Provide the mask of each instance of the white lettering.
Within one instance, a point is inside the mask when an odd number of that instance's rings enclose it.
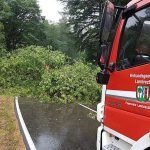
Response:
[[[138,105],[139,108],[148,109],[150,109],[150,106],[140,105]]]
[[[150,74],[130,74],[130,77],[133,78],[138,78],[149,79],[150,78]]]
[[[125,102],[127,103],[125,104],[136,107],[136,103]]]
[[[145,84],[149,85],[150,84],[150,80],[135,80],[135,83],[140,84]]]

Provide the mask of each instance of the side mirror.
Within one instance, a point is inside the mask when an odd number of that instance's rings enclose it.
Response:
[[[97,53],[97,63],[101,70],[104,70],[105,66],[105,63],[102,56],[102,51],[100,49]]]
[[[98,53],[97,52],[98,64],[102,71],[103,70],[105,69],[105,67],[109,54],[108,47],[106,44],[102,44]]]
[[[98,84],[107,85],[110,77],[110,74],[104,72],[101,72],[97,73],[96,79]]]
[[[102,60],[101,57],[101,53],[99,51],[97,54],[97,63],[101,70],[104,70],[105,66],[105,64]]]
[[[115,8],[114,4],[108,0],[107,0],[104,7],[102,18],[101,24],[100,39],[102,43],[103,41],[103,43],[107,41],[112,27],[113,21],[114,16]]]

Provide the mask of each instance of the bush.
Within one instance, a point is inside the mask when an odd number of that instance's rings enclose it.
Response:
[[[55,51],[55,52],[47,50],[41,47],[37,47],[31,46],[23,49],[19,49],[9,57],[5,57],[5,58],[1,60],[0,67],[0,86],[4,87],[5,88],[19,86],[30,86],[39,84],[40,80],[41,82],[41,77],[44,72],[45,69],[54,69],[59,68],[63,65],[67,63],[67,57],[63,54],[61,52]]]
[[[48,102],[52,101],[63,102],[82,101],[86,101],[95,102],[99,97],[100,89],[95,80],[95,76],[98,70],[91,64],[87,64],[84,60],[78,59],[80,60],[72,60],[62,53],[57,51],[53,51],[40,47],[30,46],[30,47],[19,49],[12,54],[0,60],[0,82],[1,92],[8,93],[16,94],[22,96],[34,96]]]
[[[94,102],[99,99],[100,88],[97,84],[95,80],[95,74],[97,73],[97,69],[95,67],[93,70],[90,64],[87,64],[87,65],[81,62],[76,62],[72,65],[67,65],[59,69],[55,70],[52,72],[45,72],[42,77],[42,80],[40,84],[40,90],[42,91],[40,96],[43,98],[49,99],[50,96],[51,100],[58,101],[66,102],[77,101],[87,101]]]

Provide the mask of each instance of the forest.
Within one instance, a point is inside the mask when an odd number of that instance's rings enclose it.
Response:
[[[59,0],[65,7],[64,12],[62,12],[62,18],[58,23],[54,23],[47,20],[41,15],[41,11],[37,0],[0,0],[0,95],[9,95],[28,96],[37,98],[44,102],[61,102],[66,103],[80,101],[91,103],[94,103],[100,99],[101,86],[96,83],[96,75],[99,70],[96,64],[96,53],[99,47],[99,38],[100,22],[102,14],[102,7],[105,1],[91,0]],[[130,0],[114,0],[113,2],[117,5],[125,6]]]

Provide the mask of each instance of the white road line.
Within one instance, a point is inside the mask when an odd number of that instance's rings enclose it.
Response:
[[[28,143],[28,145],[30,149],[31,150],[36,150],[35,146],[30,135],[28,130],[23,119],[19,106],[18,101],[18,97],[15,97],[15,103],[18,116],[22,129],[24,133],[26,139]]]
[[[82,104],[78,103],[79,105],[93,112],[97,113],[98,112]]]

